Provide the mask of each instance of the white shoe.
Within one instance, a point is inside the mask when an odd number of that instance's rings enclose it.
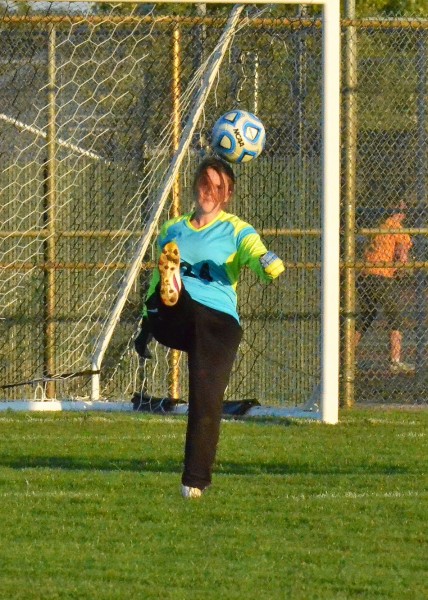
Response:
[[[415,365],[399,361],[392,361],[390,364],[390,371],[393,373],[413,373],[415,370]]]
[[[199,488],[182,485],[181,489],[182,495],[185,498],[198,498],[202,496],[203,491]]]
[[[158,265],[160,276],[160,296],[163,303],[167,306],[174,306],[178,301],[181,288],[180,267],[180,256],[178,247],[175,242],[169,242],[164,247],[160,256]]]

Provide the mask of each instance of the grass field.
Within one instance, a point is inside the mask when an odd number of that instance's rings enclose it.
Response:
[[[428,411],[373,411],[369,409],[342,413],[340,425],[330,426],[311,421],[224,421],[213,487],[199,500],[182,500],[179,489],[185,421],[182,417],[165,418],[141,414],[95,413],[0,413],[1,451],[0,599],[26,599],[195,599],[200,600],[397,598],[417,600],[428,597],[427,499]]]

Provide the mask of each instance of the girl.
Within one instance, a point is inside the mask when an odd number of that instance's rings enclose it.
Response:
[[[270,282],[284,271],[284,263],[272,252],[268,252],[254,228],[237,217],[225,211],[233,195],[235,180],[233,171],[229,164],[216,157],[209,157],[200,164],[195,175],[193,187],[195,202],[194,212],[168,220],[161,229],[158,239],[160,255],[158,267],[153,274],[144,308],[142,330],[135,342],[137,353],[146,357],[146,344],[151,335],[163,345],[188,353],[188,418],[182,479],[182,495],[187,498],[197,498],[210,485],[220,428],[224,395],[242,334],[237,308],[236,290],[240,269],[247,264],[263,281]]]

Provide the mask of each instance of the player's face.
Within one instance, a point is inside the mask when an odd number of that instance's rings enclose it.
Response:
[[[223,209],[231,197],[232,189],[228,177],[218,172],[215,169],[209,168],[202,175],[198,184],[196,201],[199,212],[206,214],[215,215]]]
[[[406,218],[406,214],[407,206],[406,204],[403,200],[399,205],[399,211],[396,212],[395,215],[396,220],[401,224],[405,219]]]

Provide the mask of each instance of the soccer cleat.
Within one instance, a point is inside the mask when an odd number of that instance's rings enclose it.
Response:
[[[160,275],[160,296],[164,305],[169,306],[174,306],[178,301],[181,288],[180,267],[180,256],[178,247],[175,242],[168,242],[163,249],[160,257],[158,266]]]
[[[415,366],[412,364],[407,363],[399,361],[392,361],[390,364],[390,371],[393,373],[410,374],[415,372]]]
[[[182,484],[181,491],[183,498],[200,498],[202,495],[203,491],[201,489],[194,487],[190,487]]]

